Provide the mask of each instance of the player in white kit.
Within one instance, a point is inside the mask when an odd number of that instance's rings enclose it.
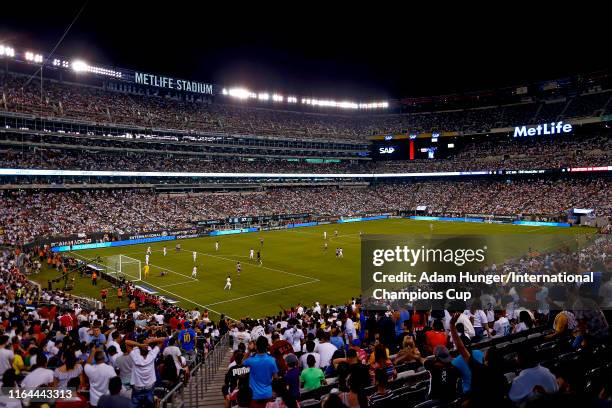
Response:
[[[194,263],[196,262],[197,254],[197,252],[195,251],[193,251],[193,259]]]
[[[215,250],[218,251],[219,249],[219,243],[217,240],[215,243]]]
[[[167,254],[167,249],[165,245],[163,248],[163,256],[166,256]]]
[[[147,249],[146,253],[149,254],[151,254],[152,253],[150,245]]]
[[[327,233],[328,232],[324,231],[323,236],[326,241],[327,238]]]
[[[145,264],[148,265],[149,263],[149,259],[150,255],[148,254],[146,254],[145,257]]]
[[[249,259],[252,259],[250,260],[254,259],[254,249],[251,248],[249,254]]]
[[[192,272],[191,277],[195,279],[196,277],[197,279],[197,266],[194,266]]]
[[[228,277],[226,279],[226,283],[224,289],[225,290],[231,290],[231,278],[228,274]]]

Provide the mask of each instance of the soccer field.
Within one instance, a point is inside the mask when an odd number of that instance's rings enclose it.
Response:
[[[287,307],[300,303],[310,305],[316,302],[332,304],[341,304],[360,294],[360,234],[407,234],[430,235],[430,224],[434,225],[433,234],[473,234],[499,236],[501,240],[494,257],[495,262],[525,254],[529,250],[545,251],[576,242],[576,234],[594,233],[593,229],[518,226],[510,225],[418,221],[403,219],[385,220],[337,224],[282,230],[171,241],[140,245],[78,251],[70,254],[81,259],[91,259],[98,256],[105,258],[114,255],[122,254],[141,261],[144,267],[146,247],[151,246],[153,252],[150,258],[151,269],[148,278],[138,283],[164,296],[177,300],[183,308],[206,308],[216,314],[223,313],[232,318],[260,317],[279,313],[280,305]],[[100,287],[93,287],[88,280],[82,279],[77,281],[73,294],[99,297]],[[265,239],[261,248],[263,266],[249,259],[249,249],[260,250],[260,238]],[[194,264],[192,251],[197,251],[198,279],[190,278]],[[228,275],[232,276],[232,287],[229,291],[223,289]],[[343,247],[344,257],[339,259],[334,255],[337,247]],[[324,251],[323,231],[327,232],[328,251]],[[242,265],[241,275],[237,275],[236,264],[239,260]],[[174,249],[177,242],[181,243],[182,251],[178,252]],[[220,249],[215,251],[215,241],[219,241]],[[163,256],[162,249],[167,246],[167,255]],[[168,272],[165,276],[160,276],[162,271]],[[339,236],[333,236],[336,229]]]

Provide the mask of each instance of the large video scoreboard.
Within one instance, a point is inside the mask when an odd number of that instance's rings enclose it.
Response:
[[[375,140],[371,145],[371,156],[373,160],[403,160],[432,159],[445,157],[449,152],[453,152],[454,144],[442,139],[432,138],[423,139],[399,138],[387,138],[384,140]]]

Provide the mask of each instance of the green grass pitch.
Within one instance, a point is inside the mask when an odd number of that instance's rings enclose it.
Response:
[[[298,304],[312,305],[315,301],[331,304],[341,304],[360,294],[360,234],[430,234],[430,224],[434,225],[433,234],[467,234],[496,235],[504,238],[497,253],[499,260],[523,254],[530,248],[542,251],[558,246],[565,242],[576,242],[576,234],[594,233],[593,229],[518,226],[510,225],[415,221],[404,219],[385,220],[325,225],[313,227],[181,240],[182,251],[175,252],[176,241],[72,252],[74,256],[84,259],[122,254],[140,260],[144,266],[146,247],[151,246],[153,253],[150,259],[151,270],[148,278],[141,283],[165,296],[177,300],[183,308],[206,308],[214,314],[224,313],[232,318],[259,317],[279,313],[280,305],[288,307]],[[99,290],[108,283],[93,287],[88,279],[78,279],[72,294],[99,298]],[[260,249],[260,238],[264,239],[262,251],[263,266],[249,259],[249,248]],[[56,272],[45,270],[36,278],[45,286],[48,278],[57,276]],[[198,276],[195,280],[190,277],[194,265],[192,251],[197,251]],[[118,306],[115,291],[111,289],[109,307]],[[232,276],[232,287],[229,291],[223,289],[228,275]],[[343,247],[344,258],[336,259],[335,247]],[[327,232],[328,251],[323,250],[323,231]],[[242,269],[239,277],[236,271],[236,262],[241,261]],[[215,252],[215,241],[219,241],[220,249]],[[167,256],[162,255],[163,246],[167,247]],[[168,272],[166,276],[159,276],[162,269]],[[339,237],[333,236],[336,229]]]

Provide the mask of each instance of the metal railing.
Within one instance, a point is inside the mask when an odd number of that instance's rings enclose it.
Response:
[[[204,398],[205,394],[208,390],[210,384],[220,367],[222,362],[230,347],[229,342],[229,332],[222,336],[215,345],[212,351],[205,355],[202,361],[196,364],[190,371],[190,378],[187,384],[181,383],[176,386],[165,395],[159,402],[158,407],[165,408],[181,408],[185,406],[192,408],[199,398]],[[185,394],[187,388],[187,396]]]

